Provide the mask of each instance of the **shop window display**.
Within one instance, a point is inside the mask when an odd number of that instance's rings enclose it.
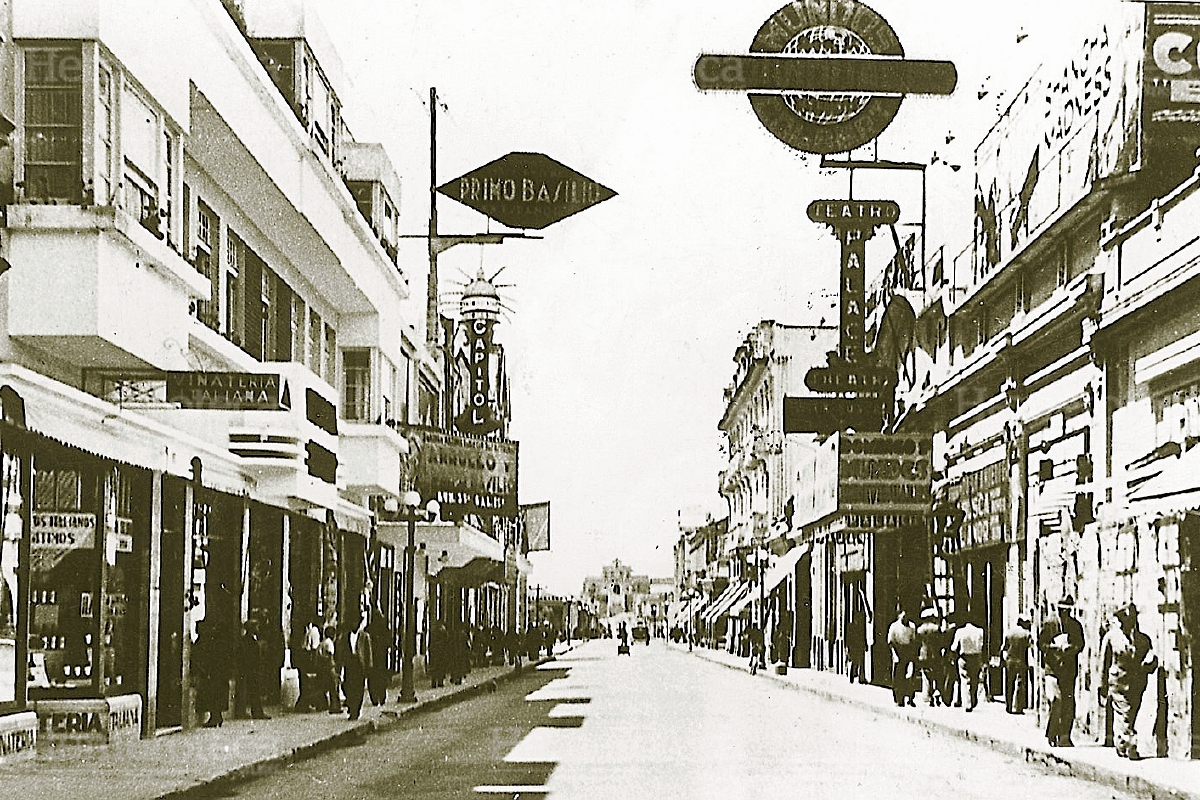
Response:
[[[97,663],[95,639],[98,632],[96,618],[99,565],[95,557],[96,523],[96,482],[86,478],[80,470],[71,468],[34,470],[34,504],[31,522],[31,589],[30,658],[35,667],[31,676],[30,689],[54,689],[83,690],[91,687]]]
[[[21,462],[16,456],[5,452],[0,458],[0,527],[0,704],[17,701],[18,679],[18,635],[22,605],[18,591],[18,577],[21,543],[23,536],[23,521],[21,513],[21,494],[20,490]]]
[[[90,465],[68,455],[59,462],[34,457],[30,550],[30,696],[86,696],[134,691],[140,647],[138,620],[143,619],[145,558],[133,511],[139,495],[147,493],[136,478],[140,471],[125,467]]]

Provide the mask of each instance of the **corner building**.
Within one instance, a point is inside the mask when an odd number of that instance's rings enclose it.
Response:
[[[296,685],[289,650],[307,623],[354,624],[365,605],[399,617],[377,565],[395,564],[394,552],[374,537],[372,509],[381,498],[397,496],[408,443],[396,429],[436,407],[439,377],[402,308],[411,280],[396,256],[398,180],[381,147],[355,142],[341,118],[342,68],[309,3],[289,0],[81,3],[11,0],[0,4],[0,126],[11,133],[1,155],[0,282],[0,503],[3,507],[0,600],[0,729],[8,742],[107,743],[195,723],[187,657],[199,620],[210,620],[234,648],[244,620],[257,619],[277,681],[268,681],[268,701],[286,702]]]

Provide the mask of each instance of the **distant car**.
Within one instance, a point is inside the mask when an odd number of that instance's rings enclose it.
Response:
[[[639,623],[632,628],[632,637],[634,641],[644,641],[648,645],[650,641],[650,635],[648,627],[644,623]]]

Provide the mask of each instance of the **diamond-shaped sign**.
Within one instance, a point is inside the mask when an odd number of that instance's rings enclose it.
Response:
[[[589,207],[614,197],[617,193],[543,154],[513,152],[438,187],[438,192],[462,203],[511,228],[541,229]]]

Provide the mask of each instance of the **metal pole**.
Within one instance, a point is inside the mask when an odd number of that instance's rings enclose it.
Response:
[[[414,661],[416,646],[416,624],[414,601],[415,542],[416,509],[410,509],[407,517],[408,531],[407,545],[405,549],[404,582],[405,602],[402,671],[400,702],[413,704],[417,700],[414,688]]]
[[[694,591],[689,593],[688,598],[688,649],[691,653],[693,649],[693,628],[694,622],[693,603],[695,596]]]

